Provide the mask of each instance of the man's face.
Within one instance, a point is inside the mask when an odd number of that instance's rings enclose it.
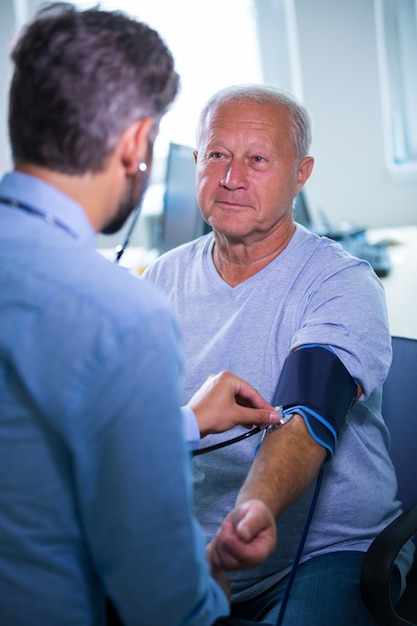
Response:
[[[305,180],[299,171],[304,160],[298,158],[291,136],[288,111],[282,106],[245,102],[238,105],[234,103],[223,104],[211,112],[203,129],[197,160],[197,196],[199,205],[204,217],[214,230],[224,234],[227,239],[249,244],[263,239],[282,224],[292,225],[292,202]]]

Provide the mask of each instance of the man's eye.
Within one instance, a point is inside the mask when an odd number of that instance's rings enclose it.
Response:
[[[265,157],[263,157],[258,155],[254,157],[253,156],[253,160],[258,163],[261,163],[265,161],[266,160]]]

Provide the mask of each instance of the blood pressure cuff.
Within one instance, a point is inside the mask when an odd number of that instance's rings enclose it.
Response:
[[[333,456],[339,433],[352,406],[357,394],[357,385],[343,364],[332,350],[325,346],[312,344],[303,346],[289,354],[286,360],[278,383],[273,402],[275,406],[281,406],[283,415],[296,412],[304,418],[306,425],[311,436],[328,450],[331,458]]]

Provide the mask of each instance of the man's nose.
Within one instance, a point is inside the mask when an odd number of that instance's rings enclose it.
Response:
[[[235,189],[239,188],[246,187],[247,183],[247,177],[246,164],[242,161],[237,160],[233,160],[228,163],[225,171],[223,176],[220,181],[221,185],[229,189]]]

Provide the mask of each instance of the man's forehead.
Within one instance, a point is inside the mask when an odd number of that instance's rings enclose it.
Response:
[[[240,102],[233,101],[217,104],[209,113],[206,119],[206,126],[225,124],[253,125],[254,128],[258,127],[269,126],[275,127],[277,123],[284,123],[288,121],[289,117],[289,110],[284,106],[273,103],[262,103],[249,100],[239,101]]]
[[[218,105],[211,110],[205,121],[203,133],[210,135],[211,137],[217,133],[241,133],[245,131],[262,134],[273,135],[283,135],[290,136],[289,114],[287,108],[274,105],[245,101],[244,103],[229,102]]]

